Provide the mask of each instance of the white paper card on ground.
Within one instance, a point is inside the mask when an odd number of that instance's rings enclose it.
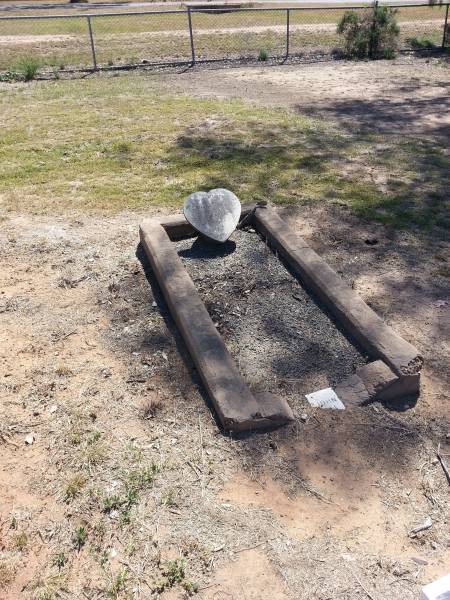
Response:
[[[449,574],[423,587],[421,596],[419,600],[450,600],[450,572]]]
[[[344,410],[345,406],[332,388],[326,388],[306,395],[306,397],[311,406],[325,409]]]

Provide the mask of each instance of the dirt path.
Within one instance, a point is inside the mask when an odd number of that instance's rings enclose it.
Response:
[[[199,96],[218,96],[224,98],[244,98],[250,101],[275,106],[285,106],[296,110],[300,113],[322,119],[332,119],[350,130],[382,131],[387,134],[416,134],[437,136],[446,139],[450,137],[450,72],[439,59],[421,59],[404,57],[393,61],[380,61],[372,63],[336,62],[316,63],[288,66],[270,66],[259,68],[243,68],[207,71],[201,68],[174,76],[171,82],[175,89]]]

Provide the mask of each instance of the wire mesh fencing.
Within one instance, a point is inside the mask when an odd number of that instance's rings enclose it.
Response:
[[[214,7],[203,5],[186,9],[132,13],[103,13],[91,14],[0,17],[0,71],[12,70],[17,61],[32,57],[39,62],[41,69],[66,70],[79,70],[133,67],[143,65],[188,64],[207,61],[242,60],[271,60],[344,54],[344,41],[336,27],[346,12],[360,14],[373,9],[369,7],[263,8]],[[417,51],[450,47],[449,18],[449,4],[425,5],[401,5],[395,8],[399,31],[398,50]]]

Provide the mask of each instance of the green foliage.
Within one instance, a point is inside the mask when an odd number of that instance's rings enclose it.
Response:
[[[128,571],[125,569],[123,569],[115,576],[108,590],[108,597],[114,600],[118,599],[122,592],[126,590],[127,585]]]
[[[267,50],[263,48],[262,47],[259,51],[258,56],[258,61],[267,61],[269,56]]]
[[[83,547],[86,541],[87,537],[87,533],[84,527],[80,525],[75,531],[73,536],[73,540],[76,547],[78,551]]]
[[[2,73],[0,73],[0,82],[9,83],[9,82],[13,82],[17,80],[17,74],[11,70],[9,70]]]
[[[346,11],[337,26],[337,32],[345,38],[345,53],[347,57],[361,59],[394,58],[398,44],[399,28],[396,17],[397,10],[391,7],[374,5],[370,9],[359,11]]]
[[[155,589],[156,593],[161,593],[168,589],[170,589],[177,585],[180,585],[189,597],[197,593],[198,589],[198,585],[190,580],[186,579],[186,567],[183,559],[175,559],[167,562],[162,570],[163,578],[158,583]]]
[[[123,503],[123,500],[117,495],[113,495],[111,496],[107,496],[103,499],[102,510],[103,512],[108,513],[121,507]]]
[[[13,70],[17,75],[17,79],[19,79],[27,82],[35,79],[40,67],[40,61],[34,57],[29,56],[25,56],[18,59],[15,64]]]
[[[416,36],[418,37],[407,38],[406,40],[409,45],[415,50],[432,50],[437,48],[437,45],[430,39],[426,36]]]
[[[62,552],[61,552],[54,555],[52,560],[52,564],[60,569],[66,564],[67,560],[67,559],[64,553]]]

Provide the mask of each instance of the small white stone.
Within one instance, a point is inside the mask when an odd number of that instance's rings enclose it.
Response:
[[[35,439],[34,435],[30,433],[25,438],[25,443],[29,445],[33,444]]]

